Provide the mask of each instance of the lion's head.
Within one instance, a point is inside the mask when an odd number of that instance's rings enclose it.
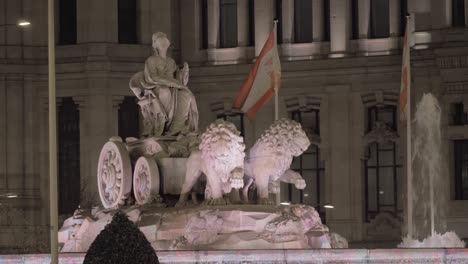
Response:
[[[240,134],[233,123],[218,119],[213,123],[212,123],[201,136],[201,141],[199,148],[202,153],[202,157],[216,159],[224,162],[225,163],[229,163],[230,159],[234,163],[236,163],[244,158],[245,154],[245,146],[243,137]]]
[[[264,144],[276,151],[281,153],[290,154],[294,156],[298,156],[302,154],[309,146],[311,144],[309,139],[299,123],[292,120],[283,118],[275,121],[266,131],[264,131],[257,143]]]

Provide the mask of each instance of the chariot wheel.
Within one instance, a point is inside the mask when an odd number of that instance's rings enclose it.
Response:
[[[122,142],[116,141],[108,141],[103,147],[100,153],[98,164],[97,179],[99,195],[102,203],[105,208],[113,208],[124,204],[126,199],[128,198],[131,191],[132,178],[131,164],[129,155],[125,146]]]
[[[136,161],[133,177],[133,190],[136,202],[141,205],[146,203],[151,202],[152,198],[159,194],[160,182],[160,177],[157,164],[155,160],[148,157],[142,156]]]

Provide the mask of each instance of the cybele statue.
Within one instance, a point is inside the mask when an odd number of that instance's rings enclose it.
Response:
[[[133,75],[130,81],[130,88],[139,100],[144,126],[141,139],[112,137],[104,144],[99,157],[97,172],[98,188],[102,206],[78,209],[73,216],[65,221],[59,233],[59,240],[62,245],[61,252],[85,252],[99,233],[109,221],[116,210],[122,210],[135,222],[156,250],[184,249],[188,250],[205,249],[280,249],[331,248],[339,236],[330,234],[314,207],[303,205],[277,206],[270,197],[278,193],[281,181],[292,185],[299,189],[304,189],[306,184],[301,175],[290,168],[293,157],[301,155],[312,142],[299,123],[288,119],[277,120],[266,130],[249,151],[245,151],[244,139],[233,123],[223,120],[218,120],[209,125],[202,134],[198,135],[198,113],[196,101],[188,86],[189,70],[187,62],[180,69],[166,53],[170,44],[165,33],[153,33],[154,54],[146,60],[144,70]],[[195,196],[204,193],[205,201],[199,205]],[[175,194],[180,197],[176,204]]]
[[[173,59],[167,55],[167,53],[170,43],[165,33],[159,32],[152,35],[152,45],[155,53],[146,60],[144,70],[133,75],[130,81],[130,88],[138,98],[144,120],[143,121],[143,136],[172,136],[180,134],[187,134],[191,132],[196,132],[198,128],[198,111],[195,99],[192,93],[187,86],[189,75],[189,68],[187,63],[184,63],[183,68],[179,69]]]

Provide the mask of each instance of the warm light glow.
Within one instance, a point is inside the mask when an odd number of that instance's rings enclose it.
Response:
[[[327,204],[323,206],[325,208],[332,209],[335,207],[333,205]]]
[[[25,20],[20,20],[18,23],[18,25],[23,27],[26,26],[30,25],[31,23],[29,21]]]
[[[17,194],[13,193],[8,193],[4,196],[7,198],[16,198],[19,196]]]
[[[290,202],[282,202],[279,204],[284,205],[290,205]]]

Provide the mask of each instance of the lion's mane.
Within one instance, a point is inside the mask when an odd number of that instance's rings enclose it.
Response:
[[[245,146],[243,138],[240,133],[236,128],[234,124],[219,119],[210,125],[202,135],[201,138],[201,142],[199,148],[202,154],[202,162],[213,161],[217,160],[217,162],[211,162],[216,171],[223,172],[227,174],[236,167],[242,166],[245,155]],[[219,157],[219,155],[229,155],[229,159],[223,161]],[[222,143],[223,147],[221,152],[219,148]],[[223,179],[224,183],[228,179]]]

